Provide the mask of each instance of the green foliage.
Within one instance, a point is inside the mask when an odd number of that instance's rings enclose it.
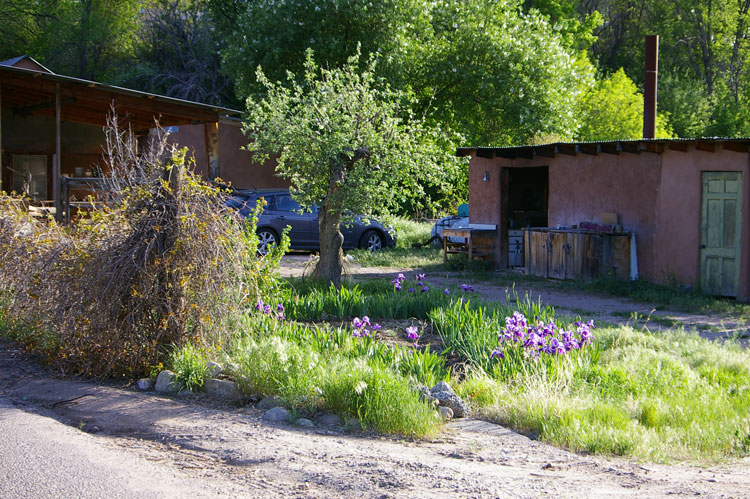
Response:
[[[202,389],[208,373],[207,361],[202,351],[201,351],[189,342],[180,348],[174,349],[170,357],[170,363],[175,374],[176,380],[181,387],[194,391],[198,391]]]
[[[425,376],[416,379],[436,379],[435,366],[423,368],[426,363],[440,364],[432,359],[422,363],[422,367],[411,365],[390,367],[388,360],[400,357],[399,351],[373,341],[362,350],[362,343],[341,330],[311,328],[286,323],[275,327],[276,334],[268,335],[255,333],[240,339],[228,357],[240,367],[234,374],[241,389],[247,393],[281,396],[291,408],[306,411],[327,410],[338,414],[344,419],[353,416],[359,418],[363,428],[371,428],[381,433],[409,436],[423,436],[433,434],[439,426],[439,419],[435,412],[419,401],[418,393],[411,389],[408,378],[398,373],[403,370],[409,376],[414,373],[424,372]],[[264,316],[249,319],[251,324],[268,321]]]
[[[45,0],[30,2],[23,0],[5,0],[0,8],[0,23],[3,39],[11,42],[8,47],[3,44],[2,51],[7,58],[26,54],[30,55],[55,72],[98,81],[107,80],[116,74],[133,53],[133,42],[138,29],[137,14],[144,0],[77,0],[65,1]]]
[[[621,68],[608,77],[600,80],[584,95],[581,105],[582,111],[582,124],[577,133],[577,140],[590,141],[624,139],[637,139],[643,137],[643,97],[633,82]],[[663,113],[657,115],[657,125],[656,138],[672,138],[673,134],[666,117]]]
[[[549,371],[528,372],[509,384],[497,384],[479,374],[469,377],[457,391],[483,407],[482,412],[492,418],[521,430],[538,434],[541,439],[579,451],[633,456],[654,461],[693,460],[720,460],[748,455],[747,438],[750,433],[750,366],[748,352],[735,344],[718,344],[700,338],[697,334],[676,330],[657,335],[624,327],[597,330],[595,335],[601,354],[596,363],[561,363],[552,377]]]
[[[30,346],[48,355],[62,370],[100,376],[141,376],[163,361],[169,346],[179,348],[189,341],[200,347],[222,341],[222,322],[257,299],[259,284],[265,287],[275,278],[266,265],[277,265],[278,257],[267,260],[257,257],[251,238],[243,237],[243,227],[224,212],[224,194],[192,174],[181,149],[168,158],[165,139],[153,144],[153,148],[136,153],[133,136],[117,128],[115,119],[107,131],[111,187],[119,192],[118,202],[102,211],[90,213],[90,219],[70,226],[59,226],[51,220],[37,220],[21,209],[19,200],[4,194],[0,196],[0,249],[5,257],[0,260],[0,293],[7,297],[6,312],[16,326],[30,333],[21,338]]]
[[[256,153],[255,161],[264,161],[271,154],[278,154],[276,173],[290,180],[295,197],[301,204],[309,206],[325,199],[320,213],[341,214],[344,209],[366,215],[385,214],[397,207],[407,198],[419,199],[424,195],[423,180],[431,178],[438,182],[446,182],[451,178],[450,171],[465,168],[465,162],[449,155],[438,147],[438,132],[424,127],[417,121],[402,122],[399,116],[402,111],[397,93],[379,87],[375,71],[376,63],[373,58],[361,72],[359,54],[349,58],[342,69],[320,69],[313,60],[311,52],[307,54],[303,83],[288,80],[289,88],[270,81],[259,68],[257,75],[258,81],[264,86],[266,94],[260,102],[251,97],[247,101],[248,121],[245,130],[250,140],[248,149]],[[392,195],[397,188],[399,196]]]

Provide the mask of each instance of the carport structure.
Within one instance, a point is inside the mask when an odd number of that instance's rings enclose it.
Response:
[[[59,212],[61,201],[61,177],[90,176],[99,169],[104,141],[103,129],[113,106],[116,111],[121,125],[128,127],[138,136],[146,136],[153,128],[157,119],[161,127],[202,124],[204,129],[203,140],[209,179],[219,178],[219,121],[221,116],[239,116],[240,111],[167,97],[96,82],[55,74],[28,56],[23,56],[0,63],[0,156],[2,189],[20,191],[23,185],[29,186],[28,192],[34,201],[51,203]]]

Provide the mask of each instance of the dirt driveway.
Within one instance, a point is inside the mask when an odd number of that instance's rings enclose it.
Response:
[[[307,498],[340,497],[382,498],[465,497],[662,497],[666,496],[745,497],[750,496],[750,460],[705,469],[692,466],[664,466],[575,454],[535,441],[497,425],[471,419],[453,421],[439,440],[419,442],[346,432],[340,427],[318,423],[312,428],[300,428],[287,423],[267,423],[262,418],[263,411],[251,405],[242,407],[220,406],[194,395],[187,398],[166,398],[127,387],[56,379],[10,345],[0,343],[0,397],[8,399],[18,409],[68,424],[104,452],[114,450],[159,467],[160,472],[183,481],[198,481],[202,486],[194,497],[292,497]]]

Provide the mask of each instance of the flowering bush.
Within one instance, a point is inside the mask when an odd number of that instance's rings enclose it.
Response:
[[[260,298],[255,305],[255,310],[261,312],[266,315],[276,318],[280,320],[286,320],[285,309],[284,305],[280,303],[276,305],[275,309],[269,304],[263,302]]]
[[[368,316],[363,316],[362,319],[355,317],[352,321],[352,336],[357,337],[369,337],[372,331],[378,331],[383,327],[379,324],[371,324],[370,320]]]
[[[516,311],[510,316],[505,318],[505,328],[501,330],[498,336],[499,344],[491,353],[490,358],[499,360],[499,374],[506,376],[524,370],[524,362],[528,359],[535,359],[565,356],[570,353],[578,351],[591,343],[592,329],[596,329],[593,320],[584,323],[579,321],[574,324],[575,329],[561,329],[551,320],[546,323],[540,320],[533,324],[529,324],[525,315]]]

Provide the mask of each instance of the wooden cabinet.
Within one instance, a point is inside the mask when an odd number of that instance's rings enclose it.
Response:
[[[563,229],[532,228],[524,230],[524,238],[526,269],[528,274],[558,279],[570,279],[591,280],[607,276],[625,279],[630,277],[630,256],[631,234],[607,234],[576,230]]]

